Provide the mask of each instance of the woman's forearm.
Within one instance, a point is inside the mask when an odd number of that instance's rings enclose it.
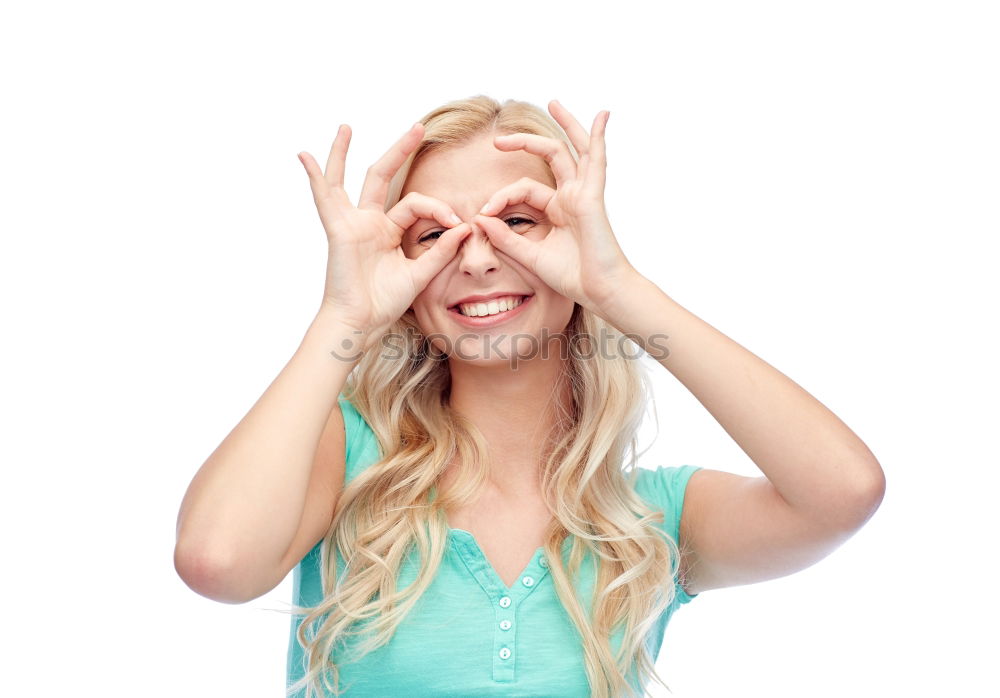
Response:
[[[653,283],[638,273],[616,298],[614,308],[602,309],[600,314],[633,339],[688,388],[755,463],[791,507],[829,521],[841,521],[848,526],[862,523],[878,507],[884,488],[884,474],[875,457],[860,438],[833,413],[791,379],[671,299]]]

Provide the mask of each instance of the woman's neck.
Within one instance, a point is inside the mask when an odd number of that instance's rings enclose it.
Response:
[[[496,491],[506,496],[535,495],[539,490],[538,477],[550,438],[560,414],[569,413],[572,402],[571,386],[568,380],[559,380],[566,368],[566,360],[557,354],[518,362],[516,369],[506,365],[483,367],[455,361],[451,366],[450,408],[475,424],[489,444],[493,467],[491,482]]]

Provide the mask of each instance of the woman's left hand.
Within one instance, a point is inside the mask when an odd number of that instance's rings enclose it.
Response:
[[[556,180],[556,190],[527,176],[496,192],[474,220],[486,233],[494,246],[527,268],[558,293],[601,315],[605,313],[627,281],[637,275],[618,244],[606,215],[604,200],[606,165],[604,132],[610,112],[604,111],[596,115],[590,135],[562,105],[554,100],[549,103],[549,111],[566,133],[580,157],[579,163],[575,162],[567,144],[559,139],[524,133],[496,136],[494,146],[503,151],[523,150],[545,158]],[[544,213],[552,226],[544,239],[534,242],[511,231],[505,222],[493,217],[510,205],[523,202]]]

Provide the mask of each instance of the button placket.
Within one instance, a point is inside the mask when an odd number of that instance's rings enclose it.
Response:
[[[545,555],[538,554],[531,562],[516,582],[508,589],[504,588],[495,599],[496,621],[494,643],[494,666],[493,677],[495,681],[515,681],[515,664],[517,649],[517,623],[519,612],[524,620],[521,606],[532,592],[537,588],[548,573],[547,566],[542,564]]]
[[[493,569],[470,533],[462,530],[453,529],[451,533],[455,548],[471,574],[478,582],[494,607],[495,613],[493,669],[493,681],[510,682],[515,680],[516,641],[518,629],[515,625],[519,606],[544,580],[548,573],[548,561],[543,553],[537,553],[512,587],[508,589]],[[563,541],[562,550],[564,555],[570,541],[568,537]]]
[[[510,682],[515,680],[515,666],[513,654],[516,643],[516,636],[512,631],[517,610],[517,603],[513,592],[504,593],[496,599],[495,606],[497,624],[494,631],[494,644],[493,677],[494,681]]]

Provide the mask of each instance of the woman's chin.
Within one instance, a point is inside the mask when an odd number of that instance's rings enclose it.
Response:
[[[519,333],[512,335],[485,334],[481,335],[467,335],[457,338],[449,354],[449,361],[459,362],[470,367],[489,368],[505,367],[515,369],[527,362],[548,357],[552,350],[551,343],[545,344],[538,336],[526,333]]]

